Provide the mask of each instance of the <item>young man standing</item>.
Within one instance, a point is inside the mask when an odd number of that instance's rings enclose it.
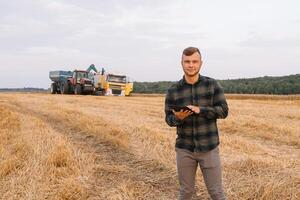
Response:
[[[180,187],[180,191],[179,200],[191,199],[194,193],[195,177],[198,163],[200,166],[208,192],[213,200],[225,199],[222,183],[221,164],[219,154],[219,136],[216,122],[218,118],[226,118],[228,114],[228,106],[222,89],[216,80],[199,74],[200,69],[202,65],[202,61],[201,54],[198,48],[193,47],[189,47],[183,50],[181,63],[184,73],[183,79],[178,82],[169,88],[166,95],[165,104],[166,121],[168,125],[177,127],[176,152],[176,159],[178,176]]]

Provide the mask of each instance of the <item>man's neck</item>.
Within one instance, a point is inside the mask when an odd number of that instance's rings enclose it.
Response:
[[[198,74],[194,76],[190,76],[184,75],[185,79],[188,84],[192,84],[192,85],[198,81],[200,75]]]

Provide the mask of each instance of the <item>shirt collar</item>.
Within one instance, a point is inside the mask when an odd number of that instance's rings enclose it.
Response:
[[[204,77],[199,74],[198,79],[194,84],[194,85],[199,83],[204,80]],[[180,81],[181,86],[182,85],[186,84],[190,85],[192,84],[187,83],[185,79],[185,78],[184,74],[183,77]]]

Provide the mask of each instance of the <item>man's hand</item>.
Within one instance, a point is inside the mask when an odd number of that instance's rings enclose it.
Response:
[[[172,110],[172,111],[177,119],[182,120],[189,116],[193,114],[193,112],[188,110],[185,110],[181,109],[181,110],[177,112],[174,110]]]
[[[199,114],[200,112],[200,107],[191,105],[186,106],[191,109],[194,113]]]

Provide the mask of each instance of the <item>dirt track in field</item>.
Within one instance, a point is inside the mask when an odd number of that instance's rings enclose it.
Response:
[[[93,154],[95,157],[95,170],[91,180],[89,180],[88,193],[89,199],[112,199],[135,198],[137,197],[143,199],[176,199],[177,195],[177,185],[176,172],[172,169],[168,169],[154,160],[148,159],[145,157],[136,156],[128,150],[124,148],[120,148],[112,142],[105,140],[104,141],[96,135],[91,134],[80,127],[75,127],[68,123],[69,119],[57,118],[54,113],[50,114],[44,112],[42,108],[34,104],[29,103],[25,105],[21,102],[17,100],[6,100],[7,106],[16,112],[22,113],[26,113],[26,116],[37,118],[45,122],[58,133],[67,136],[69,140],[76,148],[89,154]],[[125,196],[119,195],[120,190],[124,190]],[[114,131],[107,127],[103,127],[107,131]],[[61,108],[58,112],[62,112]],[[74,115],[79,114],[75,112]]]

